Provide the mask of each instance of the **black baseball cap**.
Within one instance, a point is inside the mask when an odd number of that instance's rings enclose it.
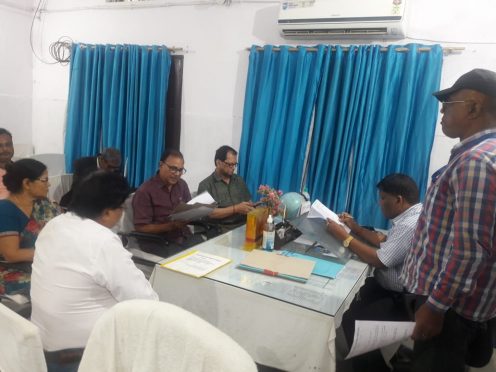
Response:
[[[452,87],[433,93],[433,94],[440,102],[446,101],[451,94],[463,89],[468,89],[477,91],[491,97],[496,97],[496,72],[484,69],[474,69],[464,74],[454,83]]]

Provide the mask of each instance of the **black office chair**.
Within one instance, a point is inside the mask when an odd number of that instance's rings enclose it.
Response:
[[[153,254],[161,257],[166,258],[179,252],[185,248],[172,243],[163,235],[139,232],[134,230],[132,201],[135,194],[131,194],[124,203],[122,216],[120,222],[112,229],[121,237],[124,247],[139,249],[145,252]]]

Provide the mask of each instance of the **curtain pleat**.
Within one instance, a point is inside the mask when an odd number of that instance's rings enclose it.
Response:
[[[72,49],[66,135],[65,142],[66,168],[71,172],[74,160],[82,156],[91,156],[108,147],[120,149],[130,185],[136,187],[155,173],[165,142],[166,101],[171,58],[167,48],[156,46],[118,45],[86,45],[74,44]]]
[[[259,185],[264,183],[283,190],[294,190],[299,188],[304,169],[305,151],[319,81],[320,71],[324,54],[324,46],[319,46],[317,52],[310,52],[304,47],[298,47],[298,52],[290,52],[288,46],[283,46],[279,52],[275,53],[272,46],[266,46],[261,53],[253,46],[250,55],[250,63],[246,90],[242,134],[239,159],[240,165],[240,173],[246,181],[251,193],[255,196]]]
[[[387,51],[380,51],[385,47],[376,45],[351,45],[346,51],[340,46],[317,46],[317,52],[310,52],[306,47],[298,47],[298,52],[290,52],[288,46],[281,46],[277,52],[272,45],[265,46],[262,52],[253,46],[250,52],[239,160],[240,166],[239,172],[245,178],[251,192],[255,192],[260,184],[267,184],[285,191],[301,191],[300,186],[307,165],[306,185],[312,200],[318,199],[337,212],[348,211],[362,224],[385,228],[387,224],[378,207],[376,184],[389,173],[406,173],[417,182],[421,195],[425,194],[431,152],[437,116],[438,104],[431,92],[438,91],[442,64],[442,48],[438,45],[430,45],[430,52],[418,52],[423,45],[409,43],[407,52],[397,52],[398,45],[387,46]],[[307,159],[304,154],[308,146],[309,150]]]
[[[418,52],[420,45],[410,44],[407,52],[396,52],[397,45],[391,45],[385,53],[381,51],[382,46],[351,46],[348,53],[339,53],[339,46],[333,54],[334,59],[343,59],[343,63],[332,62],[329,76],[323,79],[318,96],[307,184],[312,199],[318,199],[337,212],[348,211],[362,224],[386,228],[387,222],[379,209],[376,185],[384,176],[393,173],[403,173],[409,175],[417,182],[421,196],[425,194],[431,152],[439,103],[431,94],[439,88],[442,60],[442,47],[433,44],[429,52]]]

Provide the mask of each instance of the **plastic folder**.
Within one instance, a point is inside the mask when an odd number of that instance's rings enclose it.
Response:
[[[316,275],[332,278],[334,279],[344,266],[343,264],[338,263],[323,259],[315,257],[294,252],[286,251],[281,251],[281,254],[288,257],[292,257],[299,258],[307,260],[311,260],[315,262],[315,265],[312,273]]]
[[[271,276],[276,276],[287,279],[304,282],[309,278],[315,265],[314,261],[293,257],[289,257],[273,252],[269,252],[258,250],[254,250],[247,254],[245,258],[238,266],[238,268],[257,272]]]

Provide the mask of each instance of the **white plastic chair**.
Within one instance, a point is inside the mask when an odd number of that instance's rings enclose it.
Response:
[[[14,155],[12,159],[14,161],[24,158],[32,156],[33,152],[33,146],[30,144],[15,143],[14,146]]]
[[[73,178],[73,174],[61,174],[53,176],[49,175],[49,179],[50,185],[48,196],[49,199],[59,203],[62,196],[70,190],[72,185]]]
[[[46,372],[47,370],[41,339],[38,328],[32,323],[0,303],[0,371],[11,372]]]
[[[105,313],[96,323],[91,333],[78,372],[172,371],[177,372],[257,372],[257,367],[247,352],[228,336],[207,322],[189,312],[174,305],[162,302],[146,300],[132,300],[119,303]]]
[[[132,201],[135,193],[131,193],[125,201],[123,207],[123,212],[119,222],[111,229],[116,233],[127,234],[134,230],[133,214],[133,210]]]
[[[45,164],[47,167],[49,175],[52,176],[60,175],[65,173],[65,159],[64,154],[54,153],[46,153],[42,154],[35,154],[30,157],[35,159]]]

